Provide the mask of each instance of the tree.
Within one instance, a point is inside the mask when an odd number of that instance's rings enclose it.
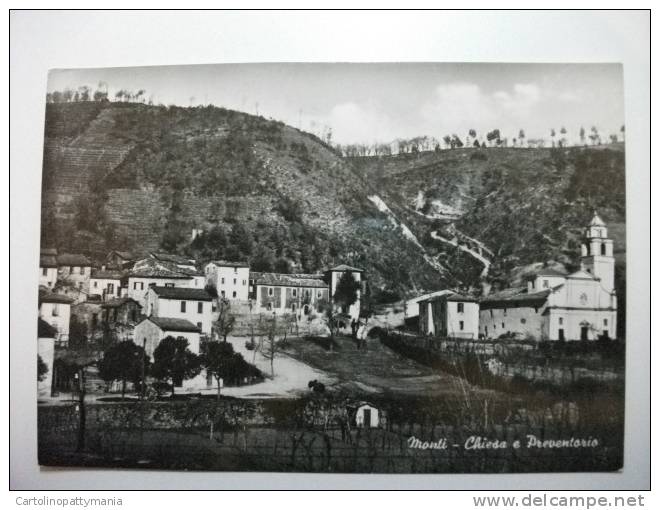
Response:
[[[625,125],[621,125],[620,129],[621,137],[622,142],[625,142]]]
[[[474,129],[470,129],[468,134],[472,139],[476,139],[477,135],[476,130]]]
[[[154,352],[154,361],[152,367],[152,375],[158,379],[171,383],[171,393],[173,397],[175,393],[175,386],[180,385],[183,380],[190,379],[194,377],[200,373],[201,369],[199,356],[191,352],[188,348],[189,343],[187,339],[183,337],[178,337],[168,336],[163,338]]]
[[[223,337],[223,340],[226,344],[227,337],[233,329],[236,319],[234,315],[231,311],[231,302],[226,298],[220,298],[218,302],[218,318],[216,322],[216,327],[219,335]]]
[[[99,373],[102,379],[109,383],[118,379],[122,384],[122,400],[125,396],[127,381],[133,382],[135,386],[144,384],[142,378],[144,374],[148,373],[148,368],[150,364],[150,358],[145,353],[143,348],[135,344],[131,341],[122,341],[111,347],[105,352],[103,357],[98,363]]]
[[[446,148],[450,148],[453,146],[451,145],[452,139],[450,135],[445,135],[443,138],[443,140],[446,146]]]
[[[230,378],[233,374],[236,363],[234,350],[232,344],[226,342],[206,342],[202,350],[201,363],[209,374],[216,380],[217,386],[217,399],[220,399],[221,394],[222,380]]]
[[[37,360],[37,379],[38,381],[42,381],[46,378],[45,377],[49,370],[48,366],[43,360],[40,355],[38,355]]]
[[[355,303],[358,299],[358,293],[360,289],[360,284],[354,277],[350,271],[343,272],[338,281],[333,297],[333,301],[344,313],[348,312],[349,307]]]
[[[520,129],[519,131],[518,138],[520,141],[521,148],[523,146],[524,146],[525,133],[523,129]]]
[[[592,126],[591,129],[591,133],[589,136],[590,140],[592,141],[592,145],[600,144],[600,136],[596,127],[597,126]]]
[[[555,145],[555,139],[556,133],[554,128],[551,128],[550,130],[550,134],[552,142],[552,147],[556,146]]]
[[[579,134],[580,140],[583,146],[585,143],[585,131],[584,127],[581,127],[579,131]]]
[[[273,313],[272,319],[266,319],[266,336],[265,343],[262,339],[260,351],[263,356],[270,361],[271,375],[274,379],[274,360],[279,350],[276,338],[277,328],[277,317],[275,313]]]
[[[560,130],[560,134],[562,135],[560,141],[560,145],[563,146],[567,145],[567,142],[566,137],[567,131],[565,127],[563,125]]]

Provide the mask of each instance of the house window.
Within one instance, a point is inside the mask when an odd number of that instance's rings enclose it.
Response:
[[[221,297],[225,298],[223,297],[225,297],[225,292],[223,289],[221,292]]]
[[[197,311],[199,314],[203,313],[203,302],[198,302]]]
[[[78,288],[82,290],[83,286],[83,282],[78,282]]]
[[[505,308],[507,307],[503,308],[503,315],[506,316],[507,314],[507,308]]]
[[[197,324],[196,324],[199,329],[201,330],[202,328],[202,324],[201,322],[197,322]]]
[[[223,276],[221,279],[221,284],[224,284],[225,283],[225,279]]]
[[[114,284],[110,283],[109,282],[107,289],[108,294],[113,294],[114,292]]]
[[[322,296],[322,291],[319,290],[317,293],[317,298],[321,298]]]
[[[131,312],[131,320],[132,322],[136,322],[137,320],[137,310],[135,309],[134,308]]]
[[[58,305],[56,304],[54,304],[52,308],[52,316],[59,316],[59,312]]]
[[[96,281],[93,282],[93,287],[96,288],[97,288],[98,284],[98,282]]]
[[[535,284],[534,280],[531,280],[531,288],[533,289],[535,288]]]
[[[464,303],[460,302],[457,305],[457,309],[458,313],[464,313]]]
[[[493,311],[491,308],[490,313],[490,317],[493,318]]]
[[[233,291],[232,296],[234,298],[238,297],[237,296],[237,292],[235,291]]]
[[[173,288],[175,286],[174,283],[165,283],[165,287],[169,287]]]
[[[538,313],[538,307],[536,306],[534,307],[535,313]]]
[[[297,297],[297,289],[292,289],[292,297]]]
[[[505,328],[505,324],[503,321],[501,325],[502,327],[503,330]]]
[[[272,288],[268,288],[268,296],[273,296],[274,292],[274,289]]]
[[[180,305],[180,309],[181,313],[185,313],[186,311],[186,301],[181,301]]]
[[[606,248],[605,244],[601,244],[601,255],[606,255]]]
[[[543,280],[543,288],[548,288],[549,286],[549,281],[547,280]]]
[[[464,330],[464,321],[459,321],[459,328],[461,331]]]
[[[608,319],[603,319],[603,324],[606,328],[608,325]]]
[[[237,273],[237,267],[234,267],[234,273]]]
[[[246,281],[245,278],[242,282],[242,285],[245,286],[246,285]]]
[[[43,276],[47,276],[47,270],[48,272],[47,268],[42,268],[42,274]]]
[[[237,280],[235,277],[233,280],[233,284],[236,285],[237,281]]]
[[[85,274],[85,269],[84,267],[80,267],[80,274],[83,275]]]
[[[561,317],[558,318],[558,323],[559,325],[563,325],[563,318]]]
[[[525,318],[521,318],[520,320],[521,324],[525,324],[526,323],[526,319]]]
[[[92,313],[92,328],[94,328],[97,326],[98,320],[98,314],[94,313],[93,315]]]
[[[70,266],[69,269],[69,273],[72,274],[73,274],[74,270],[74,266]]]

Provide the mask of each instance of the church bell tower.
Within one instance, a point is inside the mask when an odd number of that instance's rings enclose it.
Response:
[[[608,231],[606,225],[595,211],[594,215],[590,223],[585,230],[585,234],[582,243],[581,269],[600,279],[602,287],[610,293],[614,291],[614,268],[615,262],[613,254],[613,241],[608,238]]]

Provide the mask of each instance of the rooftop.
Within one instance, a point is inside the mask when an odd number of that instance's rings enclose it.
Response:
[[[264,273],[251,273],[251,278],[254,279],[257,285],[282,286],[299,287],[327,288],[328,286],[326,282],[322,280],[321,275],[301,274]]]
[[[364,270],[357,268],[345,264],[341,264],[339,265],[329,269],[329,271],[345,271],[360,272],[364,272]]]
[[[538,276],[561,277],[566,277],[567,273],[551,268],[543,268],[529,276],[530,279],[534,278]]]
[[[124,251],[114,250],[108,254],[108,258],[109,257],[114,254],[118,255],[119,257],[124,259],[127,260],[132,260],[134,257],[132,253],[128,251]]]
[[[213,264],[220,267],[230,267],[245,268],[249,268],[249,264],[247,262],[237,261],[214,260],[208,263]]]
[[[80,254],[73,254],[65,253],[57,256],[57,261],[59,266],[91,266],[92,264],[90,259],[84,255]]]
[[[38,320],[38,338],[57,338],[57,330],[52,326],[42,319],[40,317]]]
[[[518,287],[503,290],[485,297],[480,300],[480,304],[484,307],[494,307],[507,305],[513,307],[519,306],[520,304],[535,305],[540,305],[545,302],[552,289],[547,289],[539,292],[529,293],[526,287]]]
[[[195,261],[184,256],[159,252],[151,252],[150,255],[155,259],[160,261],[171,262],[175,264],[182,265],[194,265]]]
[[[594,212],[594,215],[590,223],[590,226],[602,227],[606,226],[605,222],[601,219],[597,212]]]
[[[56,255],[48,254],[43,254],[43,252],[40,256],[40,267],[44,267],[48,268],[49,267],[54,268],[58,267],[57,259]]]
[[[205,289],[181,287],[152,286],[151,288],[159,297],[164,299],[187,300],[208,301],[212,301],[212,298]]]
[[[91,278],[102,279],[114,279],[118,280],[125,276],[125,273],[122,271],[108,269],[104,270],[97,269],[99,270],[92,270],[91,274]]]
[[[189,332],[201,332],[200,328],[195,325],[191,322],[185,319],[164,317],[156,317],[152,316],[147,319],[158,326],[162,331]]]
[[[53,303],[70,304],[74,302],[74,299],[62,294],[54,293],[47,290],[39,290],[39,303]]]
[[[143,308],[137,301],[132,298],[128,297],[123,297],[121,298],[115,298],[107,301],[100,306],[103,308],[116,308],[120,307],[125,304],[131,302],[135,303],[138,307]]]

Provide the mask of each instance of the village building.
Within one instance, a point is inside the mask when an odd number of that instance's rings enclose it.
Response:
[[[475,298],[450,292],[419,301],[419,326],[421,334],[446,338],[464,338],[468,339],[477,338],[479,333],[479,304]]]
[[[115,324],[128,325],[136,325],[142,318],[142,306],[135,300],[129,297],[122,297],[108,300],[101,304],[102,320],[104,326],[117,325]]]
[[[144,347],[147,354],[152,357],[156,348],[162,339],[168,336],[179,337],[183,337],[187,339],[189,343],[188,349],[195,354],[200,354],[200,338],[201,330],[196,325],[185,319],[151,316],[144,319],[136,325],[134,332],[134,343]]]
[[[64,295],[53,293],[45,289],[39,291],[39,318],[44,320],[45,322],[54,327],[57,333],[55,340],[56,344],[61,345],[67,345],[69,338],[69,331],[72,299]]]
[[[71,309],[71,314],[70,325],[77,321],[77,324],[84,325],[88,340],[93,340],[100,335],[102,324],[102,315],[101,300],[96,301],[88,301],[72,304]]]
[[[497,338],[501,336],[522,337],[537,340],[595,340],[601,337],[616,338],[617,300],[614,285],[614,269],[613,242],[608,237],[607,227],[599,215],[595,214],[584,233],[581,255],[581,269],[570,274],[550,269],[544,269],[529,277],[527,287],[506,289],[483,299],[480,304],[480,334],[486,338]]]
[[[127,280],[128,282],[126,296],[136,300],[144,309],[146,301],[146,294],[150,286],[186,287],[190,287],[195,284],[193,277],[182,272],[164,268],[156,267],[140,267],[129,272]]]
[[[124,273],[120,270],[114,269],[108,269],[104,266],[100,269],[92,269],[90,280],[90,295],[98,295],[103,302],[115,298],[121,297],[123,292],[128,291],[125,287],[127,280]]]
[[[375,428],[379,427],[381,419],[379,409],[372,404],[365,402],[355,402],[353,403],[349,403],[347,407],[353,425],[359,428]]]
[[[204,272],[206,280],[206,285],[212,285],[217,291],[219,297],[227,299],[231,301],[247,301],[249,298],[249,291],[250,269],[248,264],[244,262],[234,262],[218,260],[210,262],[204,266]]]
[[[131,267],[134,262],[135,258],[132,252],[127,251],[123,251],[113,250],[107,255],[106,259],[106,263],[108,267],[121,269],[127,269]]]
[[[48,370],[38,382],[37,388],[38,390],[38,397],[42,398],[51,396],[52,388],[52,383],[54,367],[55,347],[55,341],[58,335],[58,330],[39,317],[38,322],[38,355]]]
[[[39,285],[44,287],[53,288],[57,282],[58,274],[57,251],[58,250],[46,248],[40,250],[40,262]]]
[[[151,286],[147,292],[145,303],[145,312],[148,317],[163,317],[188,320],[198,328],[205,335],[211,335],[212,323],[212,297],[203,289],[179,287]]]
[[[305,316],[315,311],[320,311],[321,302],[329,302],[329,286],[323,279],[323,275],[307,274],[291,274],[254,272],[250,274],[250,297],[253,301],[253,312],[269,312],[277,314],[292,313],[299,313]]]
[[[452,290],[444,289],[418,296],[405,301],[404,306],[404,315],[405,319],[410,319],[418,317],[420,313],[419,302],[443,295],[452,293]]]
[[[90,259],[81,254],[74,254],[64,253],[57,256],[58,272],[58,280],[62,283],[76,288],[89,295],[89,281],[91,274],[92,263]]]
[[[151,258],[159,262],[173,264],[182,269],[196,270],[196,261],[181,255],[171,254],[160,252],[151,252],[149,255]]]
[[[360,288],[357,292],[357,301],[345,309],[342,309],[341,312],[349,315],[351,319],[358,320],[360,316],[362,287],[364,270],[343,264],[342,264],[325,271],[326,278],[324,279],[329,282],[330,297],[332,298],[335,294],[339,280],[345,273],[349,273],[360,286]]]

